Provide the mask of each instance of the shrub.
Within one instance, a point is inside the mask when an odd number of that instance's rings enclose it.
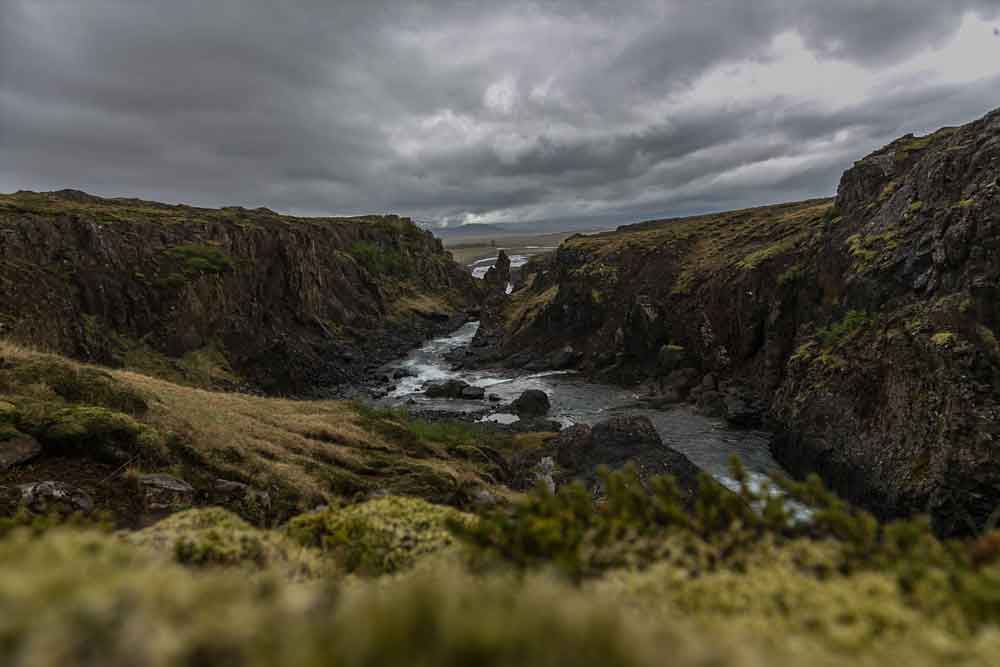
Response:
[[[205,244],[184,244],[172,247],[166,250],[164,254],[169,258],[180,263],[181,269],[185,274],[190,276],[202,274],[221,274],[233,270],[233,262],[227,253],[217,246]]]
[[[289,522],[287,532],[292,539],[304,545],[319,548],[334,555],[348,571],[374,575],[395,572],[411,567],[420,559],[431,554],[437,554],[453,546],[455,542],[447,527],[450,523],[465,525],[473,521],[469,516],[450,508],[437,506],[416,498],[384,497],[357,505],[344,507],[329,507],[296,517]]]

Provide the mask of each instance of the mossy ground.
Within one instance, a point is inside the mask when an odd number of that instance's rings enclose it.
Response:
[[[415,420],[400,412],[370,410],[344,401],[295,401],[202,390],[137,373],[96,368],[0,342],[0,401],[3,405],[0,419],[5,439],[23,433],[35,437],[43,446],[44,456],[28,465],[0,473],[0,485],[54,479],[63,466],[88,493],[101,498],[116,496],[126,469],[173,474],[193,484],[201,497],[207,497],[218,478],[244,483],[270,496],[271,508],[263,514],[238,505],[232,508],[257,524],[278,522],[304,510],[332,502],[362,499],[372,494],[406,495],[463,507],[481,490],[489,490],[502,501],[515,495],[504,487],[505,457],[516,449],[515,435],[492,433],[473,425]],[[129,511],[133,503],[122,500],[112,510]]]
[[[971,543],[940,543],[920,521],[881,525],[828,495],[816,484],[788,486],[788,492],[815,507],[811,518],[794,517],[789,506],[748,491],[727,495],[706,484],[693,513],[684,513],[669,482],[659,483],[655,496],[646,496],[626,473],[607,478],[608,500],[599,505],[573,487],[555,497],[541,491],[525,504],[476,519],[417,501],[389,497],[308,515],[279,530],[261,531],[220,510],[187,511],[140,533],[118,535],[80,525],[10,529],[0,539],[0,661],[28,665],[463,665],[656,665],[753,667],[759,665],[992,665],[1000,648],[1000,540],[991,534]],[[347,576],[341,548],[379,555],[357,576]],[[324,551],[294,544],[304,533],[310,541],[332,537],[339,548]],[[569,562],[590,564],[583,578],[564,577]],[[458,538],[473,540],[462,551],[454,548]],[[617,560],[593,558],[599,554],[618,553]]]

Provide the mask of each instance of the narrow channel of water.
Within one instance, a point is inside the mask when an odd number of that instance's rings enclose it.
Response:
[[[710,419],[696,413],[686,404],[663,410],[654,410],[641,405],[635,390],[589,382],[573,372],[531,373],[513,370],[455,370],[447,359],[449,354],[468,345],[478,329],[478,322],[471,322],[449,335],[433,339],[387,369],[406,369],[413,376],[401,379],[396,388],[384,401],[392,405],[421,409],[473,412],[495,404],[487,402],[428,398],[421,392],[428,383],[451,379],[458,379],[486,389],[487,394],[496,394],[502,400],[488,418],[502,422],[517,418],[504,412],[502,405],[511,402],[527,389],[541,389],[549,395],[552,405],[550,417],[566,425],[577,423],[593,424],[615,414],[635,414],[649,416],[665,443],[688,456],[692,462],[731,487],[733,481],[727,476],[730,457],[736,455],[757,482],[781,469],[769,453],[770,433],[730,429],[723,421]]]

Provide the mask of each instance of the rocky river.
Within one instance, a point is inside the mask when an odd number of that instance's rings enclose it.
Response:
[[[448,335],[437,338],[412,351],[404,358],[385,367],[384,372],[399,376],[393,390],[380,400],[381,404],[422,412],[434,411],[473,415],[478,419],[504,423],[514,422],[519,418],[510,411],[510,403],[528,389],[537,389],[547,393],[552,404],[548,417],[566,427],[576,424],[593,424],[617,415],[643,415],[651,420],[664,444],[684,454],[696,465],[731,487],[733,483],[728,476],[729,459],[733,456],[740,458],[752,479],[760,481],[781,469],[770,454],[771,434],[757,430],[738,430],[728,427],[724,421],[706,418],[684,404],[665,409],[652,409],[644,405],[636,390],[589,382],[573,371],[530,372],[504,369],[457,369],[448,359],[468,345],[478,329],[479,322],[470,322]],[[484,389],[488,400],[468,400],[428,397],[423,390],[430,384],[447,380],[460,380]]]

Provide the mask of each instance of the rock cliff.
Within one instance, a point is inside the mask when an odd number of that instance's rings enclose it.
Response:
[[[760,400],[779,436],[772,449],[779,460],[794,474],[818,471],[836,491],[889,517],[928,511],[941,534],[968,533],[985,524],[1000,500],[1000,350],[995,333],[1000,325],[1000,119],[999,110],[962,128],[946,128],[926,137],[905,136],[860,161],[844,174],[835,200],[818,200],[682,219],[647,222],[592,236],[571,238],[516,291],[504,312],[504,332],[490,355],[516,365],[544,362],[571,348],[581,370],[610,381],[629,383],[652,380],[666,402],[688,398],[711,412],[752,423],[751,405]]]
[[[432,334],[454,326],[479,297],[471,276],[456,265],[429,232],[421,231],[407,219],[390,216],[315,219],[280,216],[266,209],[228,208],[213,210],[125,199],[103,199],[74,191],[47,193],[24,192],[0,196],[0,335],[91,362],[130,367],[201,384],[297,395],[327,392],[364,377],[367,370]]]

